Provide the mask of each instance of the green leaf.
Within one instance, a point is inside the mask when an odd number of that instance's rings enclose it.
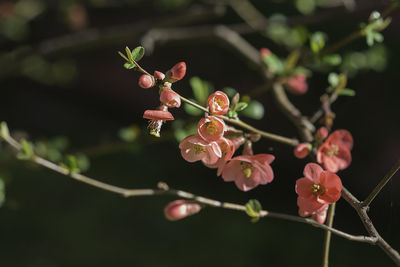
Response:
[[[262,207],[259,201],[255,199],[248,200],[250,201],[246,203],[245,207],[245,211],[251,218],[252,216],[252,222],[257,222],[260,217],[260,213],[262,209]]]
[[[140,46],[136,47],[135,49],[131,51],[131,59],[137,62],[141,60],[144,55],[145,51],[144,47]]]
[[[279,57],[272,53],[269,55],[261,58],[263,62],[270,72],[278,74],[281,74],[284,70],[284,65]]]
[[[238,116],[237,112],[232,110],[229,110],[227,114],[229,118],[237,118]]]
[[[5,123],[4,121],[0,123],[0,131],[1,137],[5,139],[9,137],[10,135],[8,127],[6,121]]]
[[[65,160],[65,164],[68,169],[70,172],[71,173],[79,173],[80,171],[80,169],[79,169],[76,157],[72,155],[67,155]]]
[[[221,90],[226,93],[229,98],[230,98],[234,97],[237,92],[234,88],[230,87],[225,87]]]
[[[314,0],[296,0],[295,3],[295,5],[299,12],[300,12],[305,15],[309,15],[309,14],[313,13],[316,7],[316,1]]]
[[[186,103],[185,102],[184,107],[185,112],[189,114],[190,115],[195,116],[199,116],[203,114],[203,111],[193,106]],[[190,99],[190,100],[195,102],[197,102],[192,99]]]
[[[90,166],[90,161],[88,157],[85,154],[81,153],[77,153],[75,159],[76,157],[76,161],[78,169],[80,172],[84,172],[88,170],[89,170]]]
[[[322,57],[322,61],[327,64],[331,66],[337,66],[341,64],[342,63],[342,59],[341,55],[337,54],[329,54],[331,55],[326,55]]]
[[[33,149],[32,144],[24,139],[22,139],[20,143],[21,145],[21,152],[17,154],[17,158],[20,159],[24,160],[32,158],[34,156],[34,152]]]
[[[327,37],[325,33],[321,32],[318,31],[318,32],[313,33],[310,38],[310,46],[312,51],[317,54],[318,53],[324,48]]]
[[[235,111],[239,112],[242,111],[248,107],[248,103],[244,102],[240,102],[236,105],[235,110]]]
[[[255,100],[252,100],[248,105],[246,109],[241,112],[241,114],[246,116],[250,118],[259,120],[263,118],[264,116],[264,109],[263,105],[259,102]]]
[[[333,72],[328,75],[328,80],[329,84],[333,87],[337,87],[340,81],[339,77],[340,76],[336,73]]]
[[[377,32],[374,34],[374,40],[379,43],[382,43],[384,39],[384,37],[381,33]]]
[[[196,77],[192,77],[189,82],[192,88],[193,92],[193,94],[198,103],[202,105],[205,105],[209,94],[209,84],[198,77],[194,76]]]
[[[340,89],[339,95],[348,96],[355,96],[356,94],[356,93],[353,89],[345,88],[341,90]]]
[[[136,64],[127,62],[125,64],[124,62],[124,67],[127,69],[132,69],[136,67]]]

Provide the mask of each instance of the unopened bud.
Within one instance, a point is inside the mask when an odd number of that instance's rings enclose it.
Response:
[[[181,103],[181,99],[179,95],[179,94],[168,88],[164,88],[161,93],[160,96],[160,101],[168,107],[170,108],[177,107],[177,108],[180,107]]]
[[[140,76],[139,81],[138,83],[140,87],[145,88],[149,88],[154,86],[155,85],[155,81],[154,77],[146,74],[144,74]]]
[[[186,63],[184,62],[179,62],[170,69],[166,74],[166,80],[172,83],[180,80],[185,76],[186,72]]]
[[[154,71],[154,78],[158,80],[164,80],[165,76],[165,74],[161,72],[157,71]]]
[[[287,88],[291,93],[299,95],[302,94],[306,93],[308,89],[308,85],[306,80],[306,76],[304,74],[300,73],[301,74],[298,74],[289,78],[287,82]]]
[[[317,131],[315,137],[316,139],[323,140],[328,136],[328,129],[325,127],[320,127]]]
[[[168,220],[173,221],[179,220],[199,212],[201,210],[201,206],[197,203],[184,200],[175,200],[167,205],[164,209],[164,214],[165,216]]]
[[[302,159],[306,157],[312,149],[312,145],[308,143],[300,143],[294,150],[294,154],[296,158]]]
[[[267,48],[261,48],[260,50],[260,54],[262,57],[266,57],[270,55],[271,53],[271,51]]]

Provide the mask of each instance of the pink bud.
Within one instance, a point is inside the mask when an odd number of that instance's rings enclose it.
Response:
[[[287,82],[287,88],[291,93],[299,95],[302,94],[306,93],[308,89],[308,86],[306,81],[306,77],[304,74],[300,73],[295,76],[290,77]]]
[[[159,120],[163,121],[174,120],[174,118],[172,114],[170,112],[162,110],[146,110],[143,115],[143,118],[153,120]]]
[[[181,103],[181,101],[180,97],[177,93],[170,89],[166,87],[165,86],[161,93],[160,97],[160,101],[168,107],[170,108],[177,107],[177,108],[180,107]]]
[[[179,220],[199,212],[201,210],[201,206],[197,203],[184,200],[176,200],[174,201],[169,203],[164,209],[164,214],[167,219],[171,221],[174,221]]]
[[[326,127],[321,127],[317,130],[315,138],[316,137],[317,139],[321,140],[325,139],[328,135],[328,131]]]
[[[301,143],[294,149],[294,153],[295,157],[300,159],[304,158],[308,155],[312,148],[311,144],[307,143]]]
[[[166,73],[166,77],[169,82],[175,82],[180,80],[185,76],[186,72],[186,63],[184,62],[180,62],[175,65]]]
[[[146,74],[144,74],[140,76],[139,81],[138,83],[140,87],[145,88],[149,88],[154,86],[155,84],[155,82],[154,77]]]
[[[211,113],[215,115],[223,115],[227,113],[229,108],[229,99],[228,97],[224,92],[220,91],[216,91],[216,92],[212,94],[208,97],[207,104]]]
[[[154,71],[154,75],[155,79],[159,80],[163,80],[165,78],[165,74],[161,72],[157,71]]]
[[[271,51],[269,49],[265,48],[261,48],[260,50],[260,54],[262,57],[266,57],[270,55],[271,53]]]

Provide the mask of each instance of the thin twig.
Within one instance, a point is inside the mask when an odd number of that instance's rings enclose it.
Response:
[[[324,267],[328,267],[329,265],[329,255],[331,239],[331,232],[329,231],[325,231],[324,247],[323,252],[323,257],[322,266]],[[327,226],[332,227],[333,225],[333,221],[335,214],[335,209],[336,203],[334,203],[329,206],[329,209],[327,217],[327,223],[326,221]]]
[[[208,206],[244,212],[246,211],[246,206],[238,204],[220,201],[195,195],[189,192],[173,189],[164,183],[160,182],[157,189],[128,189],[108,184],[78,173],[72,173],[67,169],[56,164],[37,155],[34,155],[28,159],[32,162],[78,181],[100,189],[127,197],[149,196],[162,195],[170,195],[182,198],[189,199]],[[260,217],[267,217],[302,223],[314,226],[314,227],[329,231],[343,238],[354,241],[372,244],[376,243],[376,237],[360,236],[352,235],[317,222],[311,219],[279,213],[269,212],[265,210],[260,210]],[[0,135],[12,148],[18,151],[22,151],[22,147],[21,144],[10,136],[4,136]]]
[[[369,195],[361,204],[363,206],[369,206],[371,203],[375,198],[381,191],[383,188],[399,170],[400,168],[400,159],[385,176],[373,190]]]

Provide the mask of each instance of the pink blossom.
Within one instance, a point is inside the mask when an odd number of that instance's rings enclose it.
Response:
[[[329,133],[327,128],[325,127],[321,127],[317,130],[316,135],[316,139],[323,140],[327,137]]]
[[[184,62],[179,62],[170,69],[166,74],[166,78],[169,82],[173,82],[172,83],[180,80],[185,76],[186,72],[186,63]]]
[[[297,145],[295,149],[294,148],[294,153],[295,157],[300,159],[304,158],[308,155],[312,148],[311,144],[307,143],[302,143],[298,145]]]
[[[222,138],[217,141],[222,153],[221,158],[218,159],[216,163],[212,164],[205,164],[207,167],[212,168],[218,168],[217,173],[218,176],[221,175],[224,165],[225,167],[226,162],[230,160],[232,157],[235,151],[235,147],[234,143],[230,140],[226,138]]]
[[[140,76],[138,84],[139,84],[139,86],[146,89],[147,88],[153,87],[155,84],[155,82],[154,77],[146,74],[144,74]]]
[[[225,125],[224,121],[223,120],[213,116],[208,116],[206,117],[201,119],[199,122],[197,127],[198,135],[205,140],[209,142],[216,141],[222,138],[224,133]]]
[[[318,163],[323,164],[326,170],[335,173],[340,170],[347,168],[350,164],[352,160],[351,154],[351,150],[353,146],[353,139],[351,134],[346,130],[337,130],[330,134],[325,141],[319,148],[317,154],[317,159]]]
[[[182,140],[178,147],[181,149],[181,154],[184,159],[189,162],[193,162],[201,160],[204,164],[209,165],[215,164],[222,155],[221,149],[219,145],[215,142],[208,142],[203,139],[197,135],[191,135]]]
[[[303,210],[303,207],[309,207],[310,204],[308,202],[305,198],[300,197],[299,196],[297,200],[297,204],[299,207],[299,215],[303,217],[306,217],[311,216],[312,219],[322,224],[325,222],[326,216],[327,214],[327,210],[329,206],[328,204],[324,204],[321,206],[318,204],[316,205],[314,210],[310,209],[306,210]]]
[[[168,88],[164,88],[161,93],[160,96],[160,101],[168,107],[171,108],[176,107],[176,108],[180,107],[181,103],[181,99],[179,95],[179,94]]]
[[[186,217],[197,213],[201,210],[201,206],[198,203],[190,201],[184,200],[176,200],[174,201],[169,203],[164,209],[164,214],[167,219],[171,221],[174,221],[182,219]]]
[[[159,71],[154,71],[154,78],[158,80],[163,80],[165,78],[165,74]]]
[[[287,82],[287,88],[291,93],[300,95],[306,93],[308,89],[308,86],[306,81],[306,77],[304,74],[300,73],[301,74],[298,74],[289,78]]]
[[[229,109],[230,102],[228,97],[224,92],[220,91],[216,91],[208,97],[207,104],[211,113],[215,115],[223,115],[227,113]]]
[[[296,181],[296,185],[295,189],[300,199],[298,201],[300,210],[305,214],[312,214],[320,210],[322,206],[327,204],[331,204],[339,200],[341,195],[342,185],[340,178],[335,174],[328,171],[324,171],[320,165],[313,163],[308,163],[305,168],[303,173],[305,177],[301,178]]]
[[[274,160],[274,156],[269,154],[258,154],[256,155],[244,155],[233,158],[225,166],[222,171],[222,177],[226,182],[230,181],[234,181],[236,185],[240,190],[245,191],[251,190],[260,184],[266,184],[272,181],[274,176],[272,168],[270,167],[270,163]]]

